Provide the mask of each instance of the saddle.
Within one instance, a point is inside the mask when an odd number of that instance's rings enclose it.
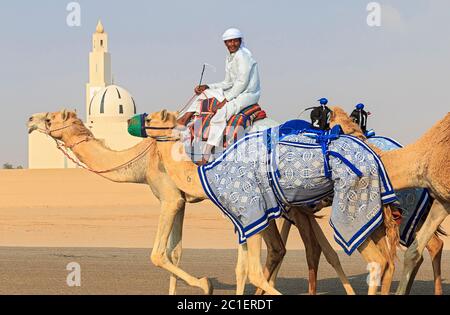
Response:
[[[243,131],[252,125],[257,121],[267,117],[266,113],[257,103],[244,108],[241,112],[232,116],[229,120],[223,134],[223,147],[226,148],[234,143],[243,136],[244,132]],[[200,113],[193,116],[187,125],[190,131],[191,139],[191,144],[195,141],[205,141],[208,139],[210,130],[210,121],[219,109],[220,109],[226,104],[223,102],[219,102],[216,98],[204,99],[201,104]]]

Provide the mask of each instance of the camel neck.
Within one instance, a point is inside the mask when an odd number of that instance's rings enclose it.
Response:
[[[142,183],[146,183],[146,172],[149,161],[149,150],[138,159],[131,163],[127,164],[148,149],[152,147],[152,140],[150,139],[143,141],[131,148],[121,151],[116,151],[106,147],[101,141],[91,138],[84,141],[80,142],[81,137],[72,137],[63,140],[68,145],[79,143],[71,149],[77,158],[93,170],[100,171],[115,169],[109,172],[102,173],[103,176],[110,180],[117,182]],[[119,168],[116,167],[124,165]]]
[[[368,142],[366,138],[358,126],[347,117],[343,117],[339,116],[334,119],[333,124],[338,124],[341,126],[344,133],[358,138],[365,142],[377,155],[379,155],[386,170],[393,186],[396,191],[403,189],[416,187],[419,188],[426,188],[426,183],[420,179],[423,170],[420,167],[420,163],[417,162],[422,158],[416,154],[416,149],[413,149],[411,146],[391,151],[383,151],[374,145]]]
[[[198,173],[198,166],[192,162],[186,153],[183,144],[179,141],[175,142],[157,142],[157,147],[161,157],[164,167],[171,178],[178,188],[187,194],[193,197],[207,199],[207,197],[202,187]]]
[[[381,152],[380,157],[387,172],[391,182],[395,190],[407,189],[408,188],[428,188],[423,176],[424,172],[423,154],[415,148],[415,145],[410,145],[396,150]]]

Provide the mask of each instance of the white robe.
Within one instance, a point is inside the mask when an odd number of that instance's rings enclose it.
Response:
[[[234,115],[238,113],[243,109],[258,102],[260,97],[260,82],[257,62],[253,58],[249,50],[245,48],[240,48],[237,52],[229,55],[226,61],[226,68],[225,81],[218,83],[208,84],[209,88],[203,94],[199,95],[186,112],[195,112],[199,113],[200,109],[201,101],[207,98],[215,97],[220,102],[226,98],[228,102],[214,115],[210,122],[210,129],[209,136],[207,143],[214,146],[222,146],[223,132],[226,127],[227,121]]]

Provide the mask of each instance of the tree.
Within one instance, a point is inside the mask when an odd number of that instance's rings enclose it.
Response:
[[[16,167],[15,167],[10,163],[4,163],[3,165],[3,169],[11,170],[12,169],[23,169],[23,166],[19,165]]]

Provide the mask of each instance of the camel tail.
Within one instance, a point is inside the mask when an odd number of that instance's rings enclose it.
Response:
[[[388,239],[389,247],[389,256],[392,262],[393,261],[394,261],[397,255],[397,247],[399,244],[399,240],[400,240],[398,224],[396,222],[392,214],[391,209],[388,205],[383,208],[384,217],[383,215],[384,221],[384,225],[386,230],[386,234]]]

